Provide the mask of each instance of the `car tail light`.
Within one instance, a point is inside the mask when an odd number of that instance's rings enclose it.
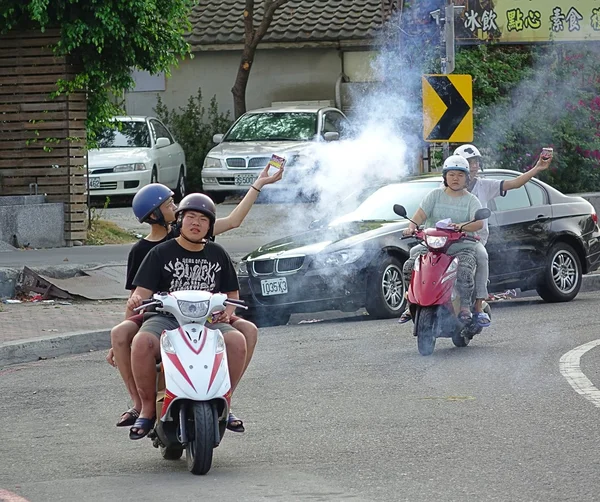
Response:
[[[598,217],[596,212],[594,211],[596,210],[592,210],[591,215],[592,219],[597,226],[598,224]]]

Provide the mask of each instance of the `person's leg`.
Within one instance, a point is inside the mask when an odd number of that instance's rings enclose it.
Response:
[[[491,320],[488,314],[483,311],[483,301],[488,298],[488,291],[487,286],[489,278],[489,260],[487,251],[482,243],[478,243],[475,248],[476,267],[475,280],[475,294],[476,298],[475,305],[475,310],[477,318],[477,322],[483,327],[489,326]]]
[[[224,340],[226,345],[228,365],[229,370],[232,393],[236,388],[240,381],[245,369],[247,353],[246,342],[245,337],[238,331],[234,329],[223,333]]]
[[[121,415],[121,418],[117,424],[119,426],[132,425],[137,417],[135,412],[139,412],[141,408],[141,401],[136,387],[131,368],[131,344],[135,335],[139,329],[139,324],[131,320],[125,320],[111,330],[111,341],[115,363],[133,403],[132,408]]]
[[[242,378],[251,360],[257,343],[258,333],[258,328],[254,323],[235,316],[230,325],[243,334],[246,341],[246,359],[242,374]]]
[[[475,252],[470,249],[464,249],[454,254],[459,258],[457,273],[456,287],[460,298],[460,306],[461,312],[459,316],[463,321],[471,318],[471,313],[470,309],[471,305],[474,287],[474,280],[476,265]]]
[[[405,262],[403,268],[403,272],[405,287],[406,308],[398,322],[404,324],[412,319],[412,315],[410,311],[410,306],[408,300],[408,289],[412,276],[415,261],[419,256],[424,254],[427,252],[427,248],[423,244],[419,244],[411,248],[409,258]]]

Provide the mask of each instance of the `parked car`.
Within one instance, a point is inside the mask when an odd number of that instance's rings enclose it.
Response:
[[[287,106],[258,109],[245,113],[235,122],[225,134],[217,134],[212,139],[218,145],[210,150],[205,159],[202,172],[203,189],[218,203],[222,202],[227,195],[246,191],[269,161],[273,153],[286,157],[286,174],[283,180],[272,188],[285,189],[291,185],[295,185],[307,170],[313,167],[307,152],[316,142],[336,140],[348,133],[348,118],[339,110],[332,107],[304,106]]]
[[[386,185],[376,190],[354,210],[329,222],[314,225],[305,232],[265,244],[243,258],[239,266],[240,296],[250,308],[244,316],[254,320],[260,325],[287,323],[291,313],[330,310],[354,311],[362,307],[374,318],[388,318],[400,316],[405,307],[402,267],[416,239],[400,239],[408,223],[393,212],[393,204],[402,204],[412,217],[426,193],[439,186],[443,178],[435,176]],[[547,302],[571,301],[579,291],[583,275],[598,269],[600,265],[600,232],[596,213],[592,205],[581,197],[568,196],[535,178],[521,188],[509,191],[505,197],[498,197],[490,203],[492,214],[489,220],[490,236],[486,246],[490,259],[490,292],[500,292],[508,289],[535,290]],[[518,172],[503,170],[487,170],[483,176],[498,179],[509,179],[519,176]]]
[[[120,124],[118,128],[105,128],[98,139],[99,148],[88,151],[88,184],[91,197],[123,195],[135,195],[140,188],[150,183],[157,182],[163,183],[175,191],[178,198],[185,196],[185,182],[187,171],[184,152],[164,124],[154,117],[134,116],[121,116],[113,119]]]

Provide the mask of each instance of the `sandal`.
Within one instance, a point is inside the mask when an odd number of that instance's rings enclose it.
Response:
[[[491,320],[488,314],[484,312],[476,312],[473,318],[476,324],[481,327],[489,327],[491,323]]]
[[[139,417],[139,411],[134,408],[131,408],[122,414],[119,421],[116,425],[117,427],[132,426]]]
[[[156,416],[152,418],[138,418],[130,429],[129,438],[133,440],[137,440],[142,438],[148,435],[150,431],[154,428],[154,424],[156,420]]]
[[[403,324],[408,322],[412,320],[412,315],[409,309],[406,309],[399,318],[398,323]]]
[[[473,317],[470,311],[466,310],[461,310],[457,316],[459,321],[466,324],[466,323],[471,322]]]
[[[230,412],[228,416],[227,424],[226,428],[234,432],[241,432],[239,433],[245,432],[245,428],[243,424],[243,421],[238,418],[231,412]]]

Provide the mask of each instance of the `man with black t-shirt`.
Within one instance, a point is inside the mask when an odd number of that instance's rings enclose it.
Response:
[[[142,305],[142,300],[150,298],[153,294],[160,291],[199,290],[226,293],[228,297],[237,299],[239,286],[234,266],[227,252],[219,245],[210,241],[216,218],[216,209],[211,199],[203,194],[190,194],[182,200],[175,214],[180,222],[180,236],[160,244],[153,248],[144,260],[133,282],[136,288],[127,303],[127,309],[132,310]],[[176,328],[178,324],[174,317],[157,313],[144,321],[132,344],[132,371],[141,402],[140,414],[130,430],[130,439],[144,438],[154,426],[156,390],[155,385],[156,371],[155,364],[160,358],[159,340],[163,331]],[[229,323],[235,309],[234,305],[228,307],[216,317],[211,327],[221,331],[225,340],[232,390],[236,388],[244,370],[246,359],[246,342],[244,336]]]

